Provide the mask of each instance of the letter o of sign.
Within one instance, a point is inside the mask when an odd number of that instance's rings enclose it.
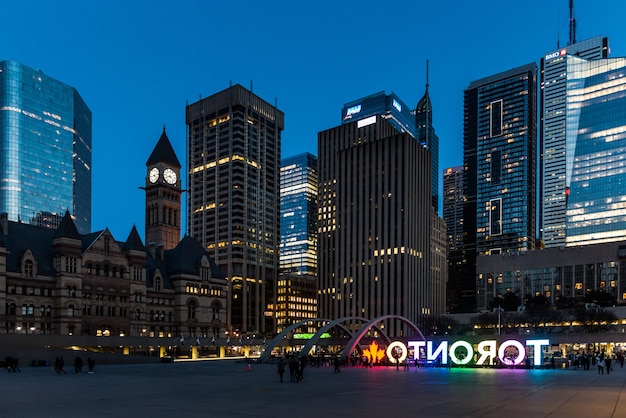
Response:
[[[518,341],[514,340],[508,340],[503,342],[500,346],[498,350],[498,356],[502,363],[506,365],[520,365],[523,361],[526,355],[525,348],[523,344]],[[518,349],[518,356],[513,360],[509,359],[505,357],[507,347],[514,347]]]
[[[465,341],[460,340],[455,342],[450,346],[449,351],[450,360],[456,364],[463,365],[467,364],[472,360],[474,352],[472,345]],[[464,358],[460,359],[457,357],[455,352],[458,347],[462,347],[465,348],[467,354]]]
[[[388,347],[387,346],[386,354],[388,358],[391,362],[396,360],[393,354],[395,348],[400,348],[402,351],[402,355],[398,358],[398,362],[403,362],[407,357],[407,350],[408,352],[406,345],[399,341],[395,341],[391,343],[390,343]]]

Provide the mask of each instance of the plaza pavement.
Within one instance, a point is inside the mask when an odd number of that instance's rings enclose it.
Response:
[[[626,417],[626,368],[620,369],[618,364],[610,375],[599,375],[596,368],[589,371],[571,369],[545,370],[446,369],[440,368],[397,370],[393,367],[367,369],[363,368],[342,368],[340,373],[334,375],[332,367],[306,367],[303,383],[290,383],[287,370],[284,383],[279,383],[276,364],[252,364],[249,372],[247,364],[230,361],[210,361],[142,364],[96,365],[94,374],[75,374],[71,365],[73,359],[66,359],[66,374],[57,376],[52,367],[22,367],[22,373],[0,373],[0,417],[235,417],[459,417],[571,417]]]

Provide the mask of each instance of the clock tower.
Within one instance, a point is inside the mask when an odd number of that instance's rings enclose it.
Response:
[[[179,243],[181,231],[181,182],[180,175],[181,165],[167,136],[164,128],[161,136],[146,163],[146,178],[145,189],[146,193],[145,216],[145,241],[147,245],[151,243],[162,244],[165,250],[172,249]]]

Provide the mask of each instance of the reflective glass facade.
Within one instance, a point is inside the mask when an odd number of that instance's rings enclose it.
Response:
[[[388,96],[382,91],[366,97],[346,103],[342,109],[342,124],[346,124],[355,121],[364,119],[376,115],[380,115],[391,123],[398,131],[402,133],[406,132],[415,137],[415,117],[411,109],[393,92]]]
[[[281,215],[280,232],[280,272],[284,274],[309,275],[317,276],[317,208],[318,186],[317,159],[313,154],[305,153],[282,160],[280,172],[280,211]]]
[[[541,238],[546,248],[564,246],[566,233],[565,223],[566,209],[565,163],[566,159],[565,151],[566,147],[566,98],[567,56],[571,55],[587,59],[599,59],[608,57],[608,39],[600,36],[580,42],[546,53],[541,60],[541,97],[542,113],[540,131],[540,186],[539,221]]]
[[[626,58],[590,60],[567,56],[567,137],[566,186],[568,191],[567,206],[567,231],[566,246],[572,246],[626,240]]]
[[[466,168],[466,181],[464,188],[467,197],[466,208],[473,209],[476,222],[475,231],[467,231],[465,245],[472,246],[472,232],[475,238],[476,252],[481,255],[534,249],[535,230],[536,108],[536,88],[537,66],[533,63],[471,83],[465,94],[464,164]],[[473,222],[466,222],[465,227],[471,227]]]
[[[38,71],[12,61],[1,61],[0,69],[0,210],[8,213],[9,219],[45,226],[56,227],[67,209],[75,218],[75,223],[80,233],[91,232],[91,139],[92,116],[90,110],[75,89]]]
[[[427,85],[425,94],[418,104],[415,111],[416,131],[416,138],[422,146],[426,147],[430,151],[431,157],[432,204],[436,213],[438,213],[439,203],[439,168],[438,161],[439,139],[434,130],[432,119],[432,106],[428,91],[428,85]]]

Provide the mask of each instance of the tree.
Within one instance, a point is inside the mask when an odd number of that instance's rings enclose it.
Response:
[[[507,311],[517,311],[517,307],[521,306],[521,298],[515,292],[507,291],[504,295],[496,297],[491,301],[489,305],[489,309],[492,310],[497,308],[501,308]]]
[[[538,295],[528,299],[525,306],[524,316],[526,321],[533,330],[538,331],[540,330],[545,333],[550,333],[563,320],[563,315],[558,311],[551,308],[549,299],[542,295]]]
[[[585,303],[594,303],[602,307],[615,306],[617,303],[616,297],[612,294],[603,290],[595,290],[588,293],[585,297]]]
[[[586,333],[597,333],[606,332],[613,328],[615,322],[618,318],[613,312],[595,308],[589,309],[582,308],[577,310],[576,314],[576,318],[581,324]]]

